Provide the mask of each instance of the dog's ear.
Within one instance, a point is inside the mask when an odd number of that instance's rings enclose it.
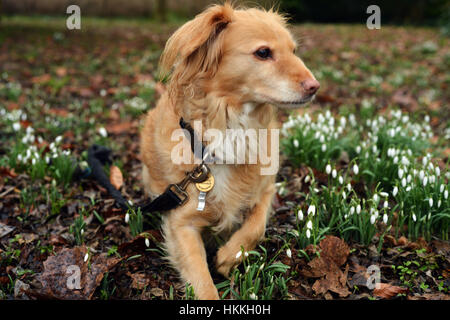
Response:
[[[226,27],[231,21],[233,13],[233,8],[228,2],[223,5],[215,5],[209,8],[181,27],[173,34],[167,42],[160,61],[160,66],[163,76],[172,72],[172,81],[176,81],[178,85],[188,84],[196,76],[204,78],[211,76],[216,72],[222,54],[223,32]]]

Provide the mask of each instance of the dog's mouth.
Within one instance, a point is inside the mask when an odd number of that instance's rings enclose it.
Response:
[[[305,104],[309,102],[313,99],[315,95],[313,95],[308,97],[307,97],[300,100],[290,101],[279,101],[274,103],[276,103],[282,105],[301,105]]]
[[[315,95],[316,94],[309,96],[303,98],[299,100],[288,100],[282,101],[271,98],[267,96],[268,102],[272,104],[276,105],[282,108],[297,108],[308,103],[314,99]]]

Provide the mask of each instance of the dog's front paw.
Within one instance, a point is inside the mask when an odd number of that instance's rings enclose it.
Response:
[[[223,246],[218,250],[216,258],[216,268],[218,272],[227,278],[229,278],[229,275],[230,271],[233,267],[241,262],[241,257],[237,255],[239,251],[233,252],[229,247],[225,246]]]

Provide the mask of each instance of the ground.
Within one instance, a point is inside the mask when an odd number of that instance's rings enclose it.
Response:
[[[0,33],[0,247],[0,299],[55,298],[108,299],[180,299],[193,297],[190,288],[181,284],[175,271],[167,266],[160,245],[159,216],[145,217],[144,224],[137,221],[141,214],[134,212],[126,213],[115,207],[114,202],[97,183],[84,176],[87,148],[95,142],[112,148],[114,166],[108,167],[113,181],[129,199],[136,203],[144,202],[139,151],[139,129],[144,112],[152,108],[164,87],[158,80],[157,63],[165,42],[178,23],[164,25],[138,20],[85,19],[81,31],[67,31],[63,18],[3,18]],[[328,230],[314,237],[314,243],[297,235],[303,232],[297,219],[301,207],[305,213],[310,183],[305,180],[310,168],[322,187],[332,187],[322,163],[307,163],[288,150],[282,154],[283,164],[277,180],[284,186],[276,197],[264,241],[233,274],[231,281],[212,273],[223,298],[296,299],[449,299],[450,249],[448,241],[448,210],[435,213],[443,217],[431,233],[411,233],[411,225],[394,234],[381,223],[367,242]],[[368,31],[363,25],[295,25],[292,29],[299,42],[298,54],[322,83],[317,99],[305,110],[298,111],[294,116],[329,110],[332,117],[355,113],[359,122],[366,110],[371,110],[371,116],[386,115],[393,106],[409,115],[411,121],[428,117],[431,133],[426,151],[432,153],[433,163],[442,170],[441,184],[448,190],[449,125],[450,43],[437,29],[383,26],[381,30]],[[76,275],[78,271],[67,268],[78,265],[81,272],[80,290],[67,285],[67,275]],[[382,284],[374,289],[367,281],[372,265]],[[365,180],[351,181],[351,186],[365,190],[374,189]],[[344,170],[350,167],[349,160],[341,157],[335,167]],[[437,196],[444,201],[441,208],[448,208],[448,197]],[[281,112],[280,121],[286,121],[289,114]]]

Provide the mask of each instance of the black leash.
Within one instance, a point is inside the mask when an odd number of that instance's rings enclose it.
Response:
[[[150,200],[143,204],[134,206],[124,198],[120,191],[115,188],[111,183],[108,177],[103,170],[103,165],[112,163],[111,157],[112,153],[111,149],[97,145],[92,145],[88,150],[88,163],[91,171],[90,175],[103,187],[107,190],[110,195],[114,198],[119,207],[125,210],[132,208],[136,210],[140,209],[142,213],[147,213],[168,211],[184,204],[189,198],[186,191],[187,185],[191,182],[201,182],[205,181],[209,173],[209,169],[204,162],[203,162],[192,171],[187,173],[185,178],[179,184],[170,184],[163,193],[153,200]],[[194,131],[190,124],[186,122],[181,117],[180,122],[181,128],[185,129],[190,133],[191,147],[193,153],[195,154],[194,147],[198,141]],[[201,144],[202,155],[204,154],[205,146]]]

